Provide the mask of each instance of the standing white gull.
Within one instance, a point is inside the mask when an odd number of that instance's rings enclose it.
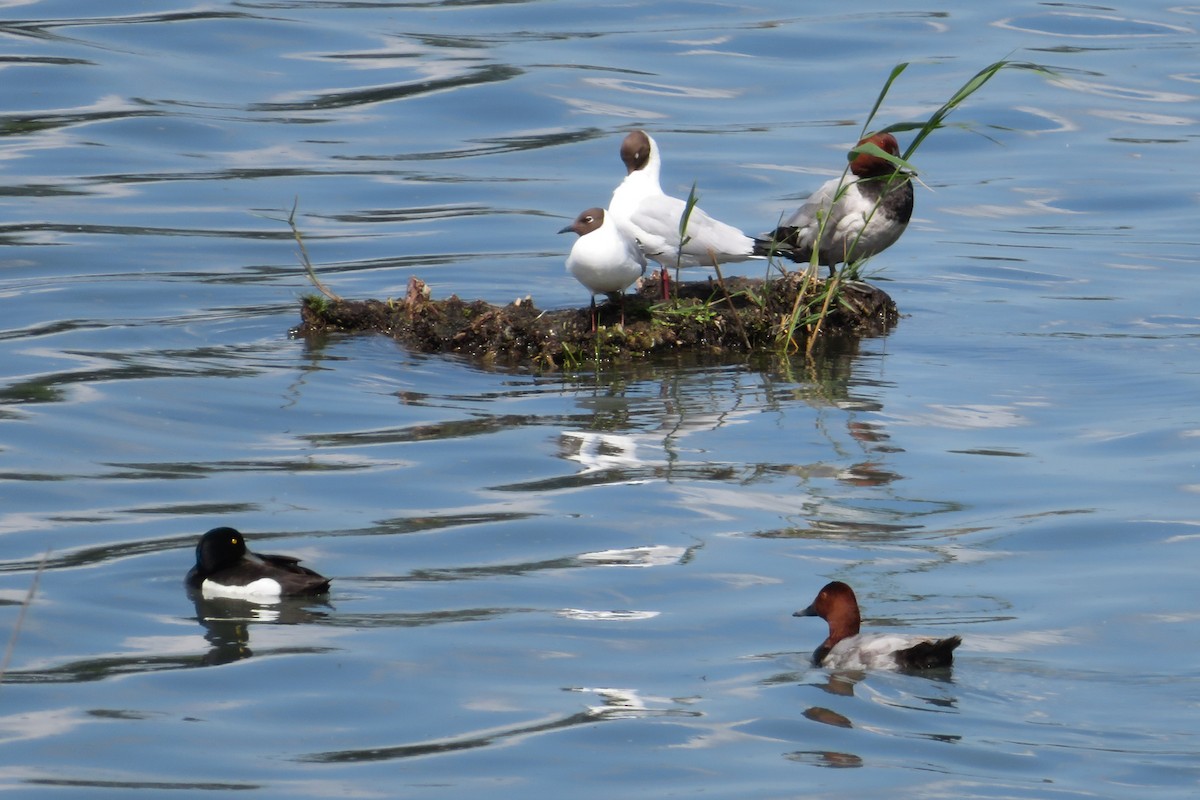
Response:
[[[595,293],[620,293],[621,324],[624,325],[624,291],[644,274],[646,261],[635,240],[621,231],[603,208],[591,208],[584,211],[570,224],[558,233],[575,232],[580,236],[574,243],[566,261],[566,270],[589,290],[591,297],[591,311],[592,331],[596,330]]]
[[[681,243],[680,223],[687,206],[686,201],[664,194],[660,184],[661,159],[656,141],[642,130],[635,130],[624,138],[620,152],[628,174],[614,191],[607,210],[622,231],[637,241],[646,257],[658,262],[663,268],[664,298],[668,292],[667,268],[700,266],[748,260],[754,256],[754,240],[732,226],[714,219],[696,206],[691,209]]]

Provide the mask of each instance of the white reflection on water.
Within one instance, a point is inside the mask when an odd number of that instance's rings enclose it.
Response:
[[[598,78],[592,77],[583,79],[584,83],[603,89],[626,92],[634,94],[652,96],[686,97],[692,99],[727,100],[739,97],[741,91],[714,88],[706,89],[701,88],[615,78]]]
[[[993,429],[1018,427],[1030,424],[1030,420],[1013,406],[1008,405],[975,404],[963,405],[929,404],[927,412],[890,416],[894,425],[918,425],[925,427],[956,429]]]
[[[16,741],[20,741],[57,736],[68,733],[83,725],[96,720],[77,708],[67,707],[38,711],[31,711],[0,717],[0,744]]]
[[[658,616],[662,612],[654,611],[616,610],[592,610],[572,608],[567,608],[556,611],[557,615],[565,618],[583,621],[634,621],[650,619]]]
[[[1067,89],[1093,95],[1110,98],[1143,102],[1174,103],[1187,103],[1196,101],[1197,96],[1159,90],[1151,90],[1114,85],[1064,76],[1056,76],[1052,81]]]
[[[1164,36],[1170,33],[1192,33],[1189,28],[1161,22],[1134,19],[1110,14],[1054,11],[1035,16],[1021,18],[1010,17],[991,23],[1000,28],[1055,37],[1093,39],[1138,38]],[[1085,30],[1079,26],[1094,23],[1095,29]],[[1056,29],[1050,28],[1062,25]],[[1049,23],[1043,25],[1038,22]]]
[[[679,713],[677,708],[681,700],[666,697],[644,696],[636,689],[608,687],[568,687],[565,691],[594,694],[602,699],[603,704],[587,706],[588,712],[598,717],[609,719],[630,719],[660,715],[671,715]]]
[[[638,455],[638,440],[633,435],[604,433],[589,431],[564,431],[561,435],[564,457],[578,461],[584,468],[584,472],[590,472],[618,468],[647,466],[649,462]]]
[[[1086,212],[1063,208],[1053,205],[1063,197],[1062,193],[1046,188],[1015,188],[1014,193],[1034,195],[1016,205],[984,204],[971,204],[939,208],[940,212],[960,217],[977,218],[1004,218],[1025,217],[1042,218],[1049,215],[1081,215]]]
[[[1158,126],[1190,126],[1195,125],[1197,120],[1193,118],[1134,111],[1102,110],[1094,110],[1092,115],[1120,122],[1127,122],[1136,124]]]
[[[555,99],[570,107],[577,113],[606,116],[639,120],[656,120],[664,118],[668,115],[653,110],[633,108],[612,103],[572,96],[566,96],[554,95]]]
[[[1060,629],[1013,631],[1000,635],[985,634],[973,631],[965,639],[969,644],[970,651],[992,653],[1013,653],[1026,651],[1040,647],[1062,645],[1079,642],[1088,635],[1084,630]]]
[[[687,548],[662,545],[645,546],[621,549],[614,549],[580,554],[577,559],[601,566],[647,567],[678,564],[688,552]]]

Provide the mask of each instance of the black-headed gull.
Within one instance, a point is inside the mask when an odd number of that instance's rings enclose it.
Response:
[[[781,255],[799,263],[811,263],[819,230],[821,234],[817,263],[829,267],[831,276],[837,263],[851,263],[876,255],[897,241],[905,229],[912,215],[914,195],[910,176],[885,159],[871,153],[859,153],[849,164],[855,179],[834,178],[825,183],[775,230],[757,237],[754,251],[761,255]],[[880,133],[861,139],[859,146],[869,143],[898,158],[900,153],[896,139],[890,133]]]
[[[735,228],[713,218],[696,206],[689,213],[681,247],[680,223],[687,205],[685,201],[665,194],[660,187],[661,158],[657,144],[645,131],[637,130],[628,134],[622,142],[620,153],[627,170],[627,176],[614,191],[607,210],[622,231],[637,240],[645,256],[659,263],[664,269],[664,298],[667,293],[666,269],[674,266],[689,267],[748,260],[754,256],[754,240]]]
[[[573,245],[566,261],[566,270],[589,290],[591,297],[591,310],[592,330],[596,330],[595,293],[620,293],[621,313],[621,324],[624,325],[624,291],[645,273],[646,261],[636,241],[618,228],[610,215],[598,207],[585,210],[569,225],[563,228],[559,233],[575,232],[579,237]]]

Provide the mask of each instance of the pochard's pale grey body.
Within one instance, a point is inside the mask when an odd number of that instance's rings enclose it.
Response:
[[[852,178],[835,178],[826,182],[772,232],[760,235],[755,242],[755,252],[764,255],[779,255],[800,263],[810,263],[816,250],[817,264],[833,267],[840,263],[852,263],[878,254],[896,242],[907,227],[913,211],[914,194],[911,179],[906,173],[898,172],[892,163],[876,155],[863,153],[855,157],[851,163]],[[892,134],[877,134],[862,140],[859,144],[871,143],[893,156],[899,156],[899,146]]]
[[[813,654],[813,664],[832,669],[858,670],[875,669],[897,669],[918,670],[951,666],[953,659],[953,650],[962,643],[959,636],[940,638],[895,634],[860,634],[861,619],[856,597],[850,586],[838,580],[824,586],[811,604],[803,610],[795,612],[793,616],[819,616],[828,622],[829,635]]]

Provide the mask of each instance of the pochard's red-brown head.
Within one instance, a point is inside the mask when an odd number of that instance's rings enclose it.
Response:
[[[812,603],[805,609],[795,612],[792,616],[817,616],[826,620],[830,628],[830,639],[835,642],[840,639],[858,634],[861,626],[860,612],[855,594],[849,585],[839,581],[833,581],[822,588]]]
[[[890,175],[897,170],[895,165],[877,155],[866,153],[859,153],[853,157],[850,163],[851,172],[860,178],[880,177]],[[859,147],[870,142],[886,153],[895,157],[900,157],[898,142],[891,133],[878,133],[864,138],[858,143]]]

